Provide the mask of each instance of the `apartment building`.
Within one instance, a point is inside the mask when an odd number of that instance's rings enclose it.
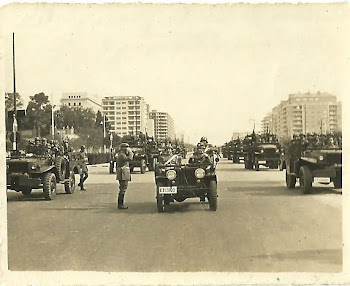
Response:
[[[100,110],[101,110],[101,105],[99,102],[98,96],[93,94],[89,94],[86,92],[66,92],[62,94],[61,103],[63,105],[75,108],[91,108],[95,113]]]
[[[164,112],[159,112],[156,110],[152,110],[150,113],[150,118],[154,120],[155,134],[155,139],[158,140],[174,139],[175,137],[175,129],[174,122],[170,115],[168,113]]]
[[[304,93],[290,94],[288,99],[282,102],[277,106],[273,108],[271,113],[267,114],[262,121],[262,129],[266,130],[266,128],[279,137],[291,138],[293,134],[308,133],[327,133],[341,131],[342,127],[341,113],[342,106],[341,102],[338,102],[336,96],[326,93],[316,92],[318,93]]]
[[[148,112],[150,108],[143,97],[137,96],[110,96],[102,99],[102,114],[107,116],[107,119],[111,126],[111,132],[112,132],[120,136],[131,135],[137,135],[140,131],[147,134],[151,136],[154,129],[152,125],[152,121],[149,120],[149,112]]]

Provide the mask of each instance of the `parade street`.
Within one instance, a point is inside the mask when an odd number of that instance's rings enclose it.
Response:
[[[299,184],[292,190],[285,187],[285,171],[262,169],[258,171],[244,169],[244,164],[234,164],[226,159],[221,159],[217,170],[218,180],[218,211],[210,211],[208,202],[200,203],[198,199],[188,199],[181,203],[171,203],[165,213],[158,213],[155,198],[154,171],[141,175],[136,167],[126,194],[125,204],[130,208],[126,210],[117,210],[117,182],[114,174],[109,174],[107,164],[89,166],[89,177],[86,182],[87,191],[80,191],[78,187],[73,195],[64,194],[63,184],[58,186],[58,194],[53,201],[45,201],[40,190],[34,190],[29,198],[13,191],[8,190],[8,222],[9,270],[28,270],[61,271],[66,270],[89,271],[138,271],[154,272],[161,271],[223,271],[324,272],[338,272],[342,270],[342,199],[341,190],[335,190],[332,184],[328,186],[322,185],[315,187],[310,195],[302,195],[299,191]]]

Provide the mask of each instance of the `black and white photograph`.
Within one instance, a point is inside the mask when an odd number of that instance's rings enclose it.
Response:
[[[181,285],[272,284],[343,284],[348,268],[346,256],[347,192],[343,190],[343,181],[347,187],[344,150],[346,141],[347,99],[350,94],[350,9],[348,3],[290,4],[175,4],[126,3],[102,4],[14,3],[0,7],[0,73],[1,109],[0,144],[1,234],[0,239],[1,275],[4,285]]]

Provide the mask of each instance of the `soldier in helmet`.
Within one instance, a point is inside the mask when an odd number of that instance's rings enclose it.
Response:
[[[118,209],[127,209],[128,207],[124,205],[124,199],[126,191],[128,187],[128,182],[131,181],[131,174],[130,170],[129,163],[133,158],[134,155],[130,148],[128,143],[122,143],[119,147],[119,151],[117,155],[116,162],[117,160],[117,171],[116,178],[119,182],[118,206]]]
[[[85,150],[85,146],[83,144],[80,148],[79,153],[80,153],[82,158],[82,162],[80,164],[81,170],[82,168],[82,172],[80,175],[80,181],[78,185],[79,187],[80,185],[81,190],[86,191],[86,188],[84,187],[84,183],[88,177],[88,167],[87,169],[88,159],[87,154]]]
[[[190,163],[211,163],[210,158],[204,151],[205,148],[203,143],[199,142],[197,145],[196,150],[193,155],[193,156],[190,157],[189,162]]]

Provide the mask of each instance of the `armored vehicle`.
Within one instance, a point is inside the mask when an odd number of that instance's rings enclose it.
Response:
[[[182,202],[188,198],[200,198],[202,202],[207,198],[209,202],[209,209],[216,212],[217,206],[217,185],[216,168],[215,164],[209,163],[195,163],[181,164],[181,157],[179,161],[178,155],[175,155],[163,164],[158,164],[155,172],[156,194],[157,208],[159,212],[164,212],[166,208],[173,201]],[[217,159],[215,163],[219,162],[217,157]]]
[[[287,151],[281,168],[286,169],[286,186],[289,188],[294,188],[298,178],[299,182],[301,193],[306,194],[311,192],[313,182],[314,183],[329,184],[333,182],[335,188],[342,188],[342,153],[341,142],[334,144],[332,139],[330,144],[317,142],[315,145],[312,141],[312,138],[302,137],[298,138],[294,138],[291,142]]]
[[[64,184],[65,192],[69,194],[74,193],[75,187],[75,174],[81,173],[80,163],[82,159],[80,153],[68,152],[64,154],[63,151],[55,146],[51,146],[36,144],[32,144],[24,154],[18,151],[12,154],[10,158],[7,159],[7,188],[18,192],[22,192],[24,195],[29,196],[33,189],[43,189],[43,195],[46,200],[53,200],[57,192],[56,187],[57,183],[61,183]]]

